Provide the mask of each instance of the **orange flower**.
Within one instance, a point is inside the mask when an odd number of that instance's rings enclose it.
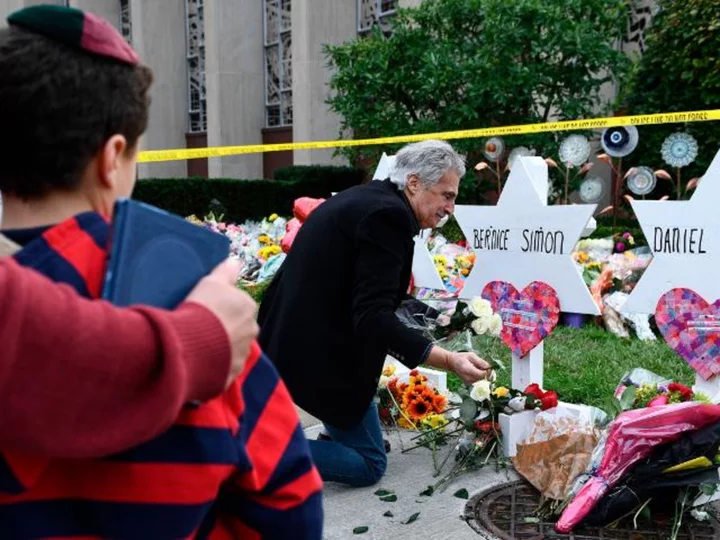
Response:
[[[410,384],[420,385],[425,383],[428,380],[427,377],[416,372],[415,371],[416,374],[410,376]]]
[[[432,412],[433,412],[432,402],[426,400],[421,398],[415,398],[409,405],[407,409],[407,413],[410,418],[414,420],[420,420]]]
[[[438,394],[433,397],[433,407],[436,413],[440,413],[444,412],[446,407],[447,403],[445,396]]]

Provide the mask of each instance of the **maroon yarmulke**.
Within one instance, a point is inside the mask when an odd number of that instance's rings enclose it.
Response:
[[[21,27],[27,30],[80,49],[92,54],[109,58],[131,65],[136,65],[141,60],[135,50],[128,44],[117,30],[106,20],[92,13],[86,13],[75,8],[50,5],[38,5],[25,8],[13,13],[7,18],[8,24]]]

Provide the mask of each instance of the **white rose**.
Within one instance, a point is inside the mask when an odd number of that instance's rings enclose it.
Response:
[[[473,384],[472,389],[470,393],[470,397],[474,400],[478,402],[482,402],[490,398],[491,392],[491,383],[486,380],[481,380]]]
[[[487,300],[480,297],[474,297],[469,304],[469,308],[473,315],[480,318],[490,316],[492,313],[492,308],[491,303]]]
[[[488,329],[489,319],[488,317],[481,317],[471,322],[471,327],[474,332],[478,335],[482,335],[486,333]]]
[[[525,410],[526,403],[526,399],[523,395],[523,397],[519,397],[513,398],[508,402],[508,407],[510,407],[513,411],[518,412]]]
[[[488,331],[492,336],[499,337],[502,331],[503,326],[503,322],[500,314],[494,313],[489,320],[488,327]]]

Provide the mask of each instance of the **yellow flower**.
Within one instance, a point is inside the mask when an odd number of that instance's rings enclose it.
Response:
[[[434,263],[438,266],[446,267],[448,264],[446,257],[442,255],[435,255],[433,258]]]
[[[278,245],[272,244],[261,248],[258,252],[258,257],[266,260],[280,253],[281,253],[282,249]]]
[[[193,214],[193,215],[187,217],[186,220],[187,221],[196,225],[203,225],[203,222],[199,219]]]
[[[258,241],[263,244],[270,244],[271,242],[271,240],[269,236],[263,234],[258,237]]]
[[[448,420],[443,416],[439,414],[431,414],[424,418],[422,422],[423,426],[427,427],[431,429],[437,429],[442,427],[448,424]]]
[[[581,251],[576,253],[576,257],[575,257],[577,261],[578,262],[582,264],[588,262],[590,258],[587,252],[586,252]]]
[[[415,429],[415,425],[408,421],[405,417],[401,415],[397,422],[397,423],[400,428],[407,429]]]
[[[394,374],[396,370],[396,366],[392,364],[389,364],[384,367],[382,374],[383,376],[390,377]]]
[[[270,215],[268,219],[269,222],[273,222],[279,218],[278,214],[274,213]]]
[[[493,392],[493,393],[496,397],[501,398],[507,396],[509,393],[509,389],[505,387],[501,386],[502,387],[497,387]]]

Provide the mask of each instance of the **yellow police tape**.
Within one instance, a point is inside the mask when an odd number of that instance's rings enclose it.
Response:
[[[599,129],[632,125],[636,126],[720,120],[720,109],[714,110],[668,113],[554,122],[487,128],[376,138],[260,145],[232,146],[185,149],[142,151],[139,156],[139,162],[155,162],[217,157],[246,154],[282,151],[319,149],[414,142],[431,139],[440,139],[444,140],[501,136],[560,131]]]

